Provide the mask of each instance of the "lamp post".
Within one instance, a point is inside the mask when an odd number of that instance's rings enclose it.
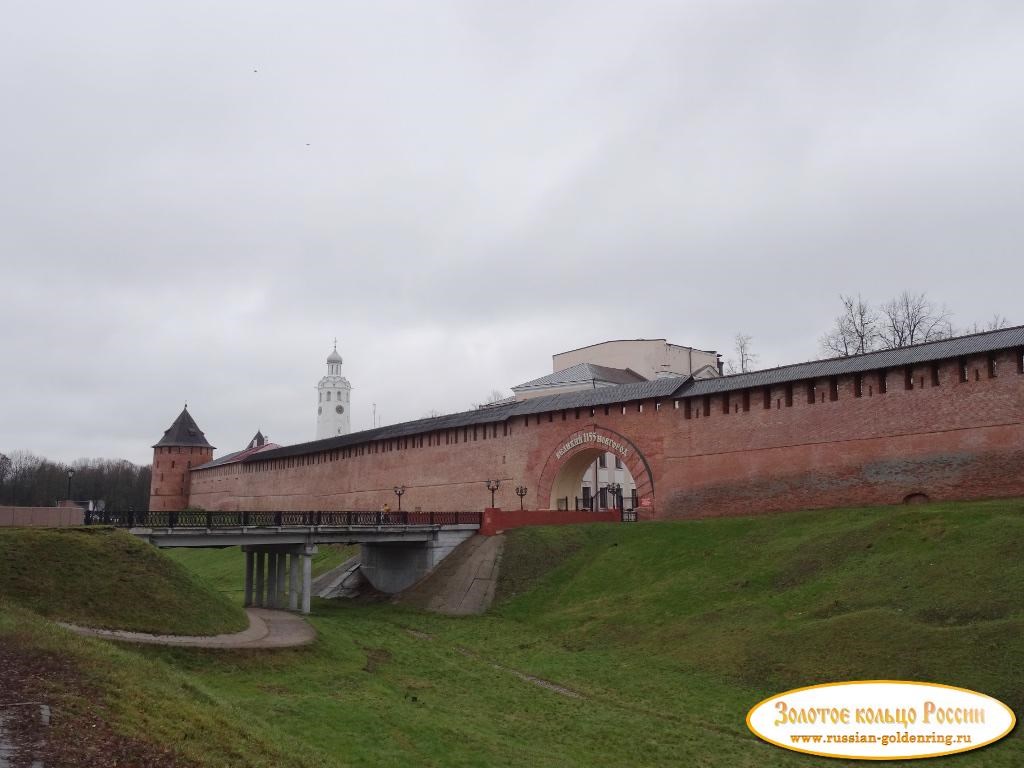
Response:
[[[618,502],[619,496],[622,486],[617,483],[609,483],[607,486],[607,490],[611,492],[612,496],[612,508],[619,508]]]
[[[67,469],[67,499],[69,503],[71,499],[72,479],[76,471],[72,468]]]
[[[500,481],[496,479],[494,480],[486,480],[486,486],[491,493],[491,508],[495,508],[495,494],[496,490],[500,487]]]
[[[516,494],[520,499],[520,507],[522,511],[523,509],[524,498],[528,491],[528,488],[525,486],[518,486],[514,489]]]
[[[401,512],[401,498],[406,490],[405,486],[396,486],[392,489],[397,498],[398,507],[398,511]]]

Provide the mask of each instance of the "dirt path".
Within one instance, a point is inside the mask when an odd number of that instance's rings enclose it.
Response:
[[[504,541],[504,535],[488,536],[476,535],[464,542],[453,552],[429,575],[397,598],[396,602],[443,614],[454,615],[476,615],[484,613],[490,606],[494,598]]]
[[[207,636],[189,636],[161,635],[130,631],[97,629],[62,623],[62,626],[80,635],[127,642],[182,647],[232,649],[266,649],[295,647],[312,643],[316,637],[316,630],[300,616],[289,612],[248,607],[249,628],[238,633]]]

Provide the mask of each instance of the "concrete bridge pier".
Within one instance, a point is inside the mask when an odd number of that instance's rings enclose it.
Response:
[[[299,580],[299,562],[300,556],[292,552],[289,556],[290,563],[289,580],[289,610],[294,611],[298,610],[299,605],[298,602],[300,585]]]
[[[268,570],[266,582],[266,597],[265,601],[268,608],[277,609],[277,596],[276,592],[277,586],[277,572],[278,556],[277,552],[273,550],[267,553],[268,566]]]
[[[316,545],[247,545],[242,547],[246,559],[244,603],[246,607],[254,606],[280,609],[299,610],[304,614],[309,614],[311,609],[312,557],[318,550]]]
[[[373,587],[382,592],[393,594],[407,589],[430,573],[438,563],[460,544],[477,533],[477,526],[453,526],[444,530],[435,530],[428,541],[383,541],[361,543],[361,572]]]

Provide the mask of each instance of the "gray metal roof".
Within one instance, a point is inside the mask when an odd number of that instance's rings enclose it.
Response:
[[[186,407],[165,432],[159,442],[152,447],[178,446],[183,447],[206,447],[213,448],[206,439],[203,432],[199,429]]]
[[[582,390],[528,399],[518,402],[509,416],[529,415],[566,409],[588,408],[647,399],[668,397],[678,390],[689,378],[675,377],[650,380],[616,386]]]
[[[696,380],[679,395],[696,396],[840,375],[899,367],[927,362],[937,361],[1024,346],[1024,325],[1010,328],[958,337],[902,348],[886,350],[848,357],[815,361],[716,378]]]
[[[246,448],[231,453],[196,467],[196,469],[208,469],[227,464],[243,461],[248,457],[266,451],[274,450],[281,447],[276,444],[266,441],[259,431]],[[258,445],[256,445],[258,439],[264,440]]]
[[[844,358],[815,361],[737,375],[695,380],[690,377],[665,378],[538,397],[496,406],[412,421],[305,443],[262,451],[241,460],[247,462],[283,458],[336,449],[377,441],[424,434],[430,432],[505,421],[511,418],[567,409],[590,408],[649,399],[689,397],[873,370],[947,359],[1005,349],[1024,347],[1024,326],[1010,328],[897,349]]]
[[[277,459],[348,447],[374,441],[387,440],[445,430],[483,424],[500,423],[514,417],[567,409],[597,407],[616,403],[671,396],[687,378],[663,378],[655,380],[538,397],[503,405],[412,421],[260,452],[242,460],[246,462]]]
[[[561,370],[512,387],[513,390],[530,389],[536,389],[577,384],[583,384],[598,381],[618,385],[645,381],[644,377],[630,369],[622,369],[603,366],[585,362],[580,362]]]
[[[247,449],[242,449],[244,450],[235,451],[213,460],[205,463],[195,468],[196,470],[213,468],[238,461],[247,453]]]

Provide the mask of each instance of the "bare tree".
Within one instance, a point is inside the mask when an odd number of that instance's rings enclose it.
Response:
[[[879,315],[859,294],[855,297],[840,294],[844,312],[835,319],[833,328],[818,340],[824,353],[843,357],[877,350],[881,332]]]
[[[11,467],[12,463],[9,457],[3,454],[0,454],[0,498],[3,498],[3,489],[7,479],[11,472]]]
[[[424,414],[423,418],[435,418],[444,415],[441,411],[432,408]]]
[[[881,310],[882,318],[880,330],[880,346],[884,349],[900,348],[916,344],[939,340],[954,335],[951,321],[952,313],[945,305],[938,306],[928,298],[926,293],[914,294],[904,290],[900,295],[883,305]]]
[[[990,320],[983,324],[975,322],[972,327],[966,328],[961,332],[965,333],[978,333],[1003,329],[1009,327],[1009,322],[1006,317],[996,313]]]
[[[478,409],[494,405],[508,398],[508,397],[503,391],[496,389],[492,389],[487,398],[483,402],[477,403],[473,403],[472,406],[474,409]]]
[[[1002,329],[1010,326],[1007,318],[997,313],[985,324],[974,323],[973,327],[955,330],[952,324],[952,313],[944,304],[938,305],[924,293],[913,293],[905,291],[885,304],[877,311],[860,297],[841,295],[844,311],[835,321],[832,329],[819,340],[823,352],[841,356],[846,356],[879,350],[899,348],[948,338],[957,333],[975,333]]]
[[[10,453],[9,457],[0,456],[0,503],[18,506],[49,506],[65,498],[67,491],[68,469],[75,469],[73,495],[75,499],[104,500],[109,509],[131,509],[144,510],[148,507],[151,473],[151,466],[138,466],[123,460],[93,459],[80,459],[70,465],[51,461],[28,452],[18,450]]]
[[[759,356],[752,351],[752,345],[753,337],[747,334],[737,333],[734,339],[734,347],[737,357],[735,360],[731,358],[726,361],[725,369],[728,374],[746,373],[753,370],[758,361]]]
[[[985,325],[984,330],[989,331],[998,330],[1009,327],[1009,321],[1007,318],[996,313]]]

